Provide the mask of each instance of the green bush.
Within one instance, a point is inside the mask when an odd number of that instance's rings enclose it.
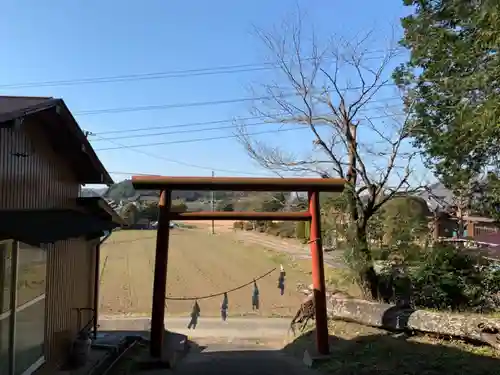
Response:
[[[271,226],[266,229],[266,233],[270,234],[271,235],[279,236],[280,232],[280,231],[279,227],[275,226]]]
[[[244,226],[244,222],[242,221],[237,221],[233,222],[233,228],[236,229],[243,230]]]
[[[371,248],[371,252],[373,260],[378,261],[384,261],[388,260],[391,250],[390,248],[386,246],[382,246],[382,247]]]
[[[284,238],[294,238],[296,234],[296,229],[294,224],[290,222],[284,222],[279,224],[279,235]]]
[[[181,212],[186,212],[187,210],[187,205],[182,201],[173,201],[171,205],[171,211],[180,213]]]
[[[440,245],[425,251],[419,249],[420,261],[407,261],[413,257],[405,258],[404,253],[386,248],[379,249],[373,254],[386,264],[378,274],[378,291],[380,299],[386,302],[399,303],[403,300],[410,301],[416,308],[428,308],[442,310],[478,312],[482,313],[496,311],[500,306],[500,269],[493,267],[482,257],[463,249]]]
[[[254,229],[254,225],[250,222],[244,222],[243,229],[247,231],[250,231]]]
[[[482,258],[465,250],[441,245],[427,252],[425,259],[409,271],[413,292],[413,300],[416,306],[439,309],[445,309],[459,311],[472,311],[481,312],[492,311],[499,307],[497,296],[500,292],[500,271],[494,269]]]
[[[296,223],[295,234],[296,238],[300,239],[304,239],[305,237],[306,231],[305,226],[306,228],[306,223],[302,221],[300,221]]]
[[[392,256],[400,256],[406,264],[421,261],[425,254],[425,251],[419,246],[415,244],[409,244],[404,244],[398,247],[396,246],[392,246],[384,245],[380,247],[376,247],[371,249],[372,257],[374,260],[387,261]]]
[[[270,222],[266,221],[265,221],[260,220],[255,222],[255,229],[260,232],[265,232],[267,228],[268,227]]]

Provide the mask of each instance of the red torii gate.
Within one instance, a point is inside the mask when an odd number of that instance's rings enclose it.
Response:
[[[157,234],[153,289],[152,315],[151,322],[151,341],[150,352],[152,357],[160,359],[163,351],[165,306],[170,220],[267,220],[310,221],[310,244],[312,263],[312,273],[315,305],[316,341],[318,353],[325,355],[329,352],[326,298],[321,230],[319,192],[340,192],[344,190],[345,181],[341,179],[323,178],[255,178],[227,177],[173,177],[151,176],[132,176],[133,187],[137,190],[161,190],[159,216]],[[309,211],[301,212],[187,212],[179,213],[170,211],[172,198],[170,193],[174,190],[237,191],[287,192],[308,192]]]

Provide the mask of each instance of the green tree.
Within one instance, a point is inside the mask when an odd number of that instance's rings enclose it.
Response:
[[[174,212],[186,212],[188,207],[187,206],[185,202],[181,200],[173,200],[171,206],[171,211]]]
[[[482,216],[494,218],[495,220],[500,221],[500,179],[497,173],[488,173],[487,176],[480,189],[479,195],[475,194],[477,198],[473,200],[472,208],[474,212]]]
[[[406,109],[411,115],[414,144],[425,152],[428,164],[436,173],[444,184],[453,191],[457,201],[452,203],[462,211],[470,206],[471,192],[477,189],[477,181],[482,180],[486,171],[498,168],[498,154],[500,150],[500,128],[499,124],[500,106],[500,58],[498,52],[500,41],[500,2],[493,0],[474,1],[470,0],[404,0],[404,4],[412,9],[412,13],[401,20],[405,32],[400,44],[410,51],[409,61],[396,69],[393,76],[404,93]]]
[[[159,216],[159,207],[157,202],[151,202],[153,203],[148,203],[142,206],[141,211],[140,209],[140,214],[142,218],[145,218],[151,221],[157,221]]]
[[[139,217],[139,211],[137,207],[134,203],[130,202],[123,206],[120,212],[120,216],[125,220],[128,225],[133,225],[138,221]]]
[[[234,211],[234,205],[232,203],[228,203],[223,207],[223,211]]]
[[[283,210],[286,204],[289,195],[281,192],[276,193],[267,195],[262,201],[261,205],[258,209],[258,211],[265,212],[275,212]]]
[[[303,221],[299,221],[296,223],[295,234],[296,238],[301,239],[305,239],[306,237],[306,225],[308,225],[309,224]]]
[[[414,254],[410,254],[412,250],[425,244],[425,241],[429,232],[428,227],[428,218],[430,212],[426,203],[422,198],[411,197],[396,197],[386,203],[383,208],[383,217],[382,222],[385,241],[390,245],[401,255],[406,258]]]
[[[233,203],[225,201],[220,201],[222,202],[219,202],[216,208],[217,211],[234,211],[234,207]]]

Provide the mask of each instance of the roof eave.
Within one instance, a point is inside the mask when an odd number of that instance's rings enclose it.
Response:
[[[58,115],[68,126],[68,129],[71,133],[84,147],[78,152],[83,152],[88,156],[95,171],[100,174],[99,178],[86,181],[79,181],[82,185],[89,184],[99,184],[112,185],[114,182],[108,171],[107,171],[95,152],[87,138],[79,126],[76,120],[62,99],[48,99],[47,101],[18,110],[13,111],[0,114],[0,125],[7,123],[26,116],[34,115],[43,111],[47,111],[55,108]]]
[[[114,184],[114,181],[98,157],[89,141],[79,126],[76,120],[71,112],[62,99],[56,99],[60,102],[57,104],[62,107],[64,112],[72,126],[72,132],[84,146],[85,153],[89,156],[94,167],[98,172],[102,174],[101,183],[103,184],[110,185]],[[91,182],[85,182],[88,183],[94,183],[93,181]]]

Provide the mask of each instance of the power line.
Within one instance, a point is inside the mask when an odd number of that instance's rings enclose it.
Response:
[[[118,147],[114,147],[98,149],[94,151],[107,151],[121,149],[125,148],[130,149],[144,147],[148,147],[162,145],[167,145],[184,143],[188,143],[204,141],[209,141],[225,139],[236,138],[239,136],[235,135],[228,135],[226,136],[222,136],[206,138],[202,138],[182,140],[165,142],[149,143],[145,144],[133,145],[122,145]],[[267,134],[279,132],[302,130],[307,129],[306,127],[296,127],[292,128],[268,131],[254,132],[247,135],[254,135]]]
[[[232,99],[228,99],[213,101],[207,101],[186,103],[168,104],[123,107],[112,108],[91,110],[86,110],[73,113],[78,116],[83,116],[101,114],[109,114],[129,112],[147,111],[156,110],[160,110],[178,108],[183,108],[227,104],[243,102],[257,100],[264,100],[272,98],[268,96],[263,96],[261,97],[253,97]]]
[[[74,112],[73,114],[79,116],[83,116],[105,114],[111,114],[131,112],[172,109],[177,108],[183,108],[218,105],[264,100],[270,100],[275,99],[275,96],[263,96],[229,99],[225,99],[213,101],[189,102],[180,103],[139,106],[119,107],[113,108],[93,109]],[[340,91],[353,91],[363,89],[363,87],[359,86],[357,87],[349,87],[341,88]],[[395,83],[388,82],[378,85],[378,87],[398,87]],[[292,92],[280,95],[281,98],[297,96],[299,94]],[[399,97],[371,100],[371,102],[385,101],[389,100],[400,99]]]
[[[230,289],[226,291],[207,295],[195,297],[168,297],[168,296],[164,299],[168,300],[179,301],[200,300],[205,299],[222,296],[225,294],[233,292],[253,284],[254,282],[263,278],[269,275],[277,269],[276,267],[275,267],[262,275],[257,277],[246,283],[234,288]]]
[[[131,129],[115,130],[99,132],[95,133],[91,131],[91,135],[95,135],[97,134],[101,135],[127,133],[143,131],[175,128],[194,127],[192,126],[208,125],[232,122],[236,120],[243,121],[254,120],[266,118],[269,116],[261,116],[255,116],[243,118],[238,118],[219,120],[210,121],[196,122],[180,124],[168,125],[149,127],[133,128]]]
[[[143,176],[151,176],[156,174],[139,173],[133,172],[115,171],[108,171],[110,175],[111,174],[124,175],[128,175],[132,176],[134,175]]]
[[[156,146],[163,145],[168,145],[186,143],[209,141],[236,138],[239,136],[237,135],[228,135],[224,136],[218,136],[206,138],[195,138],[183,140],[170,141],[164,142],[160,142],[141,144],[127,145],[121,144],[117,147],[113,147],[96,149],[95,151],[106,151],[122,149],[126,148],[131,150],[136,148]],[[310,129],[306,126],[297,127],[289,128],[285,129],[281,128],[277,130],[263,131],[250,133],[247,135],[256,135],[267,134],[290,131],[305,130]],[[394,116],[388,115],[384,115],[382,116],[374,116],[369,118],[370,120],[393,117]],[[103,138],[101,139],[119,145],[111,139],[107,138]],[[144,152],[141,150],[139,151],[142,153]],[[214,168],[207,168],[211,170]],[[177,162],[172,160],[168,161]]]
[[[217,105],[257,101],[271,100],[276,97],[269,96],[262,96],[219,100],[211,101],[189,102],[170,104],[149,105],[143,106],[136,106],[122,107],[98,109],[85,110],[74,112],[74,115],[83,116],[105,114],[110,114],[132,112],[160,110],[179,108],[185,108]],[[372,102],[386,101],[388,100],[401,99],[398,97],[391,98],[383,98],[370,101]],[[353,87],[341,89],[345,91],[359,90],[363,87]],[[290,93],[281,95],[279,97],[290,97],[297,96],[297,93]],[[396,86],[392,82],[379,85],[382,86]]]
[[[136,176],[162,176],[161,174],[149,173],[135,172],[117,171],[109,171],[110,174],[123,175]]]
[[[268,116],[258,116],[243,118],[232,119],[190,123],[182,124],[166,125],[162,127],[138,128],[111,131],[94,133],[95,132],[89,132],[90,137],[104,134],[116,134],[161,129],[168,129],[192,127],[215,124],[220,124],[235,121],[245,121],[251,119],[259,119],[272,117],[272,115]],[[110,140],[147,137],[152,136],[156,136],[189,133],[195,131],[208,131],[234,128],[234,124],[232,125],[207,128],[202,128],[191,130],[184,130],[163,132],[133,135],[121,136],[110,138],[99,137],[99,139],[94,141],[103,140]],[[363,109],[360,111],[377,110],[399,107],[399,105],[388,105],[390,106],[367,108]],[[262,122],[247,124],[244,126],[253,126],[279,123],[279,121],[272,122],[271,120]],[[328,116],[328,114],[322,114],[321,116]]]
[[[244,172],[236,170],[227,169],[215,168],[211,166],[204,166],[185,162],[174,159],[172,159],[159,155],[145,151],[137,149],[133,147],[141,147],[137,146],[132,147],[109,139],[105,139],[105,140],[118,146],[111,149],[128,149],[131,151],[153,158],[193,168],[220,172],[225,173],[229,173],[241,175],[249,175],[262,176],[262,174],[248,172]],[[129,175],[129,173],[113,172],[109,173],[122,174]],[[134,175],[145,175],[140,173]]]
[[[208,128],[204,128],[184,130],[180,130],[154,133],[133,135],[120,136],[111,138],[107,138],[101,137],[93,141],[112,141],[122,139],[139,138],[155,136],[168,135],[181,134],[188,133],[192,133],[196,131],[210,131],[228,129],[234,128],[234,125],[229,125],[227,126],[223,126]],[[246,124],[245,126],[255,126],[269,124],[273,124],[269,122],[259,122],[257,123]],[[169,128],[171,127],[166,127]]]
[[[229,74],[275,69],[279,68],[278,63],[265,62],[263,63],[254,63],[209,67],[193,69],[162,71],[147,73],[142,73],[122,75],[94,77],[95,78],[83,78],[64,80],[57,80],[33,82],[21,82],[17,83],[0,85],[0,89],[12,89],[42,87],[65,86],[126,82],[175,78],[180,78],[197,76]],[[372,53],[389,52],[383,50],[372,50],[365,53]],[[368,57],[367,60],[380,59],[384,56],[379,57]],[[312,60],[312,58],[307,58],[303,61]]]

